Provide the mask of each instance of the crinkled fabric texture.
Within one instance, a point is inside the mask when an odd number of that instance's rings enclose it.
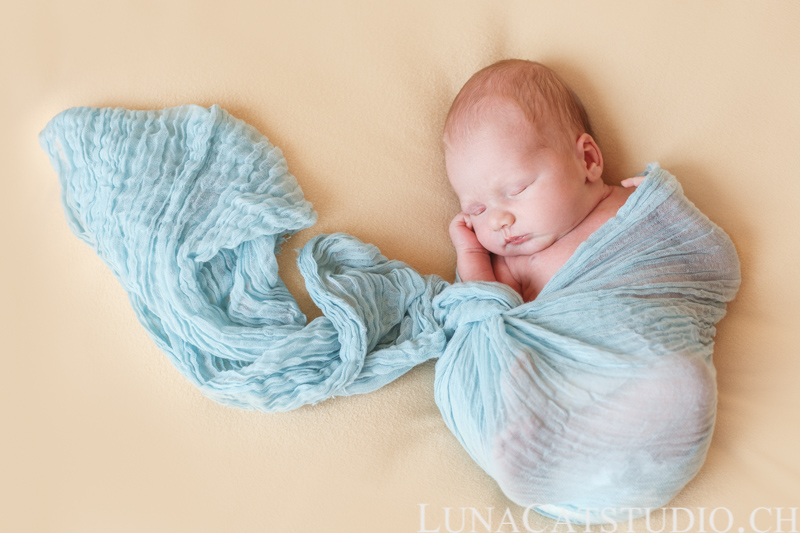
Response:
[[[64,111],[49,123],[39,138],[61,180],[63,205],[71,230],[98,253],[124,286],[141,323],[182,374],[213,400],[240,408],[280,412],[336,396],[374,391],[425,360],[436,358],[435,397],[447,425],[479,465],[494,477],[511,500],[547,515],[567,517],[574,523],[619,521],[665,504],[700,470],[710,442],[716,412],[716,388],[712,354],[714,327],[739,287],[739,265],[732,241],[685,198],[676,179],[653,163],[647,167],[646,178],[617,214],[584,242],[533,302],[524,304],[516,292],[499,283],[447,283],[437,276],[423,276],[402,262],[386,260],[375,247],[345,234],[319,235],[309,241],[297,260],[310,294],[325,315],[308,323],[279,277],[276,256],[285,237],[314,223],[316,216],[279,152],[261,133],[218,107],[184,106],[155,111],[81,107]]]

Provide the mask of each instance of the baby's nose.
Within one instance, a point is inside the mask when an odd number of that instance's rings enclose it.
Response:
[[[510,226],[514,223],[515,219],[513,215],[509,212],[504,210],[496,210],[491,213],[490,222],[490,226],[492,230],[497,231]]]

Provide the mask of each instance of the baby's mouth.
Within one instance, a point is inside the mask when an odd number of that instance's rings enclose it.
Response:
[[[523,243],[526,239],[527,241],[527,235],[522,235],[520,236],[513,236],[505,239],[506,245],[517,245]]]

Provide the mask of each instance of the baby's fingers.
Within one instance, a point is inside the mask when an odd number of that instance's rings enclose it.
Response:
[[[468,216],[463,213],[459,213],[452,221],[449,229],[451,239],[457,250],[477,250],[484,251],[477,238],[472,228],[471,222]]]
[[[465,227],[471,231],[472,229],[472,224],[469,216],[462,212],[455,216],[450,225],[451,230],[458,228]]]
[[[620,182],[623,187],[638,187],[644,180],[646,176],[635,176],[637,177],[628,178]]]

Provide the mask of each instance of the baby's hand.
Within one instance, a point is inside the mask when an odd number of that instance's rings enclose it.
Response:
[[[457,253],[457,270],[461,281],[496,281],[489,252],[480,244],[474,232],[468,215],[462,212],[457,215],[451,222],[449,228],[450,236]]]
[[[635,176],[637,177],[628,178],[620,182],[623,187],[638,187],[644,180],[646,176]]]
[[[479,242],[473,230],[469,216],[462,212],[457,215],[451,222],[449,228],[450,237],[457,252],[482,253],[488,256],[488,252]]]

